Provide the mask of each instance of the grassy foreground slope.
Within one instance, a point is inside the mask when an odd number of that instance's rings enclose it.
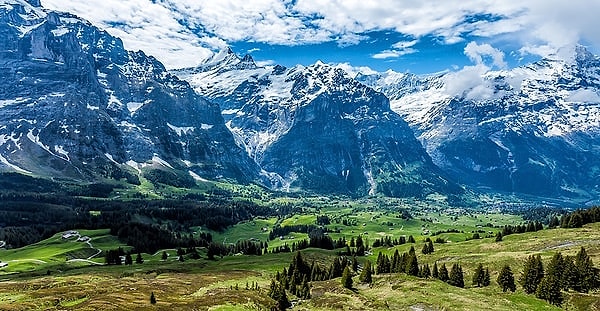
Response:
[[[176,261],[175,250],[166,250],[170,257],[163,262],[158,254],[143,254],[145,263],[128,266],[95,266],[90,264],[76,268],[84,263],[69,262],[67,254],[78,254],[88,248],[87,244],[63,239],[58,235],[52,238],[21,249],[0,252],[0,260],[21,271],[33,270],[27,273],[13,274],[3,268],[0,272],[0,310],[255,310],[268,309],[275,304],[267,295],[268,285],[273,274],[289,264],[292,254],[271,254],[260,256],[232,256],[214,261],[196,260]],[[422,236],[414,245],[417,250],[419,263],[461,263],[465,273],[465,289],[454,287],[440,281],[420,279],[400,274],[375,275],[372,287],[360,285],[356,276],[354,290],[343,289],[339,279],[312,283],[311,294],[313,299],[295,302],[294,310],[560,310],[524,292],[519,287],[515,293],[503,293],[495,280],[502,264],[510,264],[517,279],[522,269],[523,260],[531,254],[540,254],[546,263],[555,252],[560,251],[566,255],[574,255],[582,246],[586,248],[596,267],[600,267],[600,222],[577,229],[556,229],[506,236],[502,242],[494,242],[493,238],[465,241],[447,237],[454,242],[435,245],[435,253],[428,255],[420,254]],[[565,307],[572,310],[600,310],[600,293],[578,294],[569,292],[566,298]],[[492,285],[485,288],[472,288],[470,279],[478,262],[488,266],[492,274]],[[106,250],[121,245],[104,231],[79,232],[90,237],[93,247]],[[332,251],[310,249],[303,252],[304,257],[324,264],[336,256]],[[374,263],[378,252],[394,253],[395,248],[378,248],[368,258]],[[15,266],[20,260],[31,262],[31,267]],[[149,296],[154,291],[158,304],[150,304]],[[411,243],[396,247],[401,252],[407,251]],[[91,258],[92,261],[102,262],[102,258]],[[258,283],[259,290],[251,288]]]

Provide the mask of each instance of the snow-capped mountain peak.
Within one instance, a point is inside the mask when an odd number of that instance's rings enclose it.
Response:
[[[237,66],[244,60],[235,61],[224,66],[210,66],[202,65],[196,68],[174,71],[178,76],[187,81],[201,94],[206,96],[220,105],[228,127],[234,134],[238,143],[264,169],[267,174],[283,188],[298,187],[320,191],[330,190],[354,193],[383,192],[391,195],[402,196],[422,195],[433,189],[452,188],[450,183],[442,185],[436,169],[403,120],[389,110],[389,101],[384,96],[354,79],[343,69],[320,61],[308,66],[299,65],[288,69],[282,66],[246,67]],[[381,165],[391,165],[388,177],[383,178]],[[408,165],[413,167],[410,172],[401,170]]]
[[[600,167],[600,154],[598,136],[600,132],[600,59],[581,46],[574,46],[569,55],[552,56],[527,65],[509,70],[491,71],[482,66],[475,66],[437,76],[417,77],[408,79],[389,80],[386,74],[376,77],[362,77],[361,81],[386,94],[391,100],[392,109],[405,117],[438,166],[452,173],[455,178],[470,184],[479,185],[510,191],[550,195],[589,196],[600,188],[595,167]],[[581,166],[595,169],[582,171]]]
[[[40,7],[38,1],[3,0],[0,4],[0,67],[9,69],[0,71],[0,171],[29,172],[36,175],[86,180],[107,178],[137,180],[137,175],[156,165],[164,169],[178,169],[208,178],[229,177],[247,181],[259,178],[259,168],[239,149],[224,123],[217,105],[208,102],[194,92],[187,83],[168,73],[159,61],[140,52],[125,51],[121,41],[72,14],[47,10]]]

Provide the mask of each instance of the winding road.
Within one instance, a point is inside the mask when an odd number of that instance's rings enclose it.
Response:
[[[92,261],[90,260],[98,255],[103,251],[99,249],[94,247],[91,242],[91,240],[88,236],[87,238],[88,238],[85,242],[89,247],[89,248],[93,249],[97,251],[96,253],[90,256],[85,259],[77,259],[79,258],[67,260],[67,262],[71,262],[76,261],[80,262],[82,261],[89,262],[95,264],[100,264]],[[78,232],[72,235],[78,239],[76,241],[81,238],[82,238],[81,234]]]
[[[94,254],[86,258],[78,258],[70,259],[66,261],[67,263],[72,262],[83,262],[88,263],[94,265],[104,265],[102,263],[95,262],[91,260],[101,254],[102,250],[98,249],[93,246],[89,237],[84,241],[78,240],[87,237],[82,237],[80,233],[73,231],[73,233],[68,236],[67,240],[72,241],[79,242],[83,242],[87,244],[90,248],[96,251]],[[38,259],[18,259],[14,260],[10,260],[5,263],[15,262],[13,263],[22,262],[30,262],[38,264],[47,264],[48,262]],[[0,241],[0,249],[6,246],[6,241]]]

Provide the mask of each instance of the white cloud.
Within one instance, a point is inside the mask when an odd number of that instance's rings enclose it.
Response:
[[[411,41],[401,41],[396,43],[392,45],[392,49],[384,50],[371,56],[373,57],[371,58],[378,59],[397,58],[403,55],[410,54],[418,52],[418,50],[412,48],[419,40],[413,40]]]
[[[472,100],[478,100],[494,98],[497,94],[494,94],[494,89],[490,83],[484,79],[484,75],[491,69],[483,64],[479,64],[474,66],[466,66],[460,71],[450,73],[444,76],[444,91],[447,95],[452,96],[464,97],[465,99]]]
[[[255,59],[255,64],[260,67],[263,67],[273,65],[275,64],[275,61],[271,60],[266,60],[256,61]]]
[[[418,41],[419,40],[414,40],[410,41],[401,41],[394,44],[391,46],[395,49],[404,50],[409,48],[415,45]]]
[[[334,66],[343,70],[347,72],[351,77],[355,77],[359,73],[367,75],[376,74],[377,72],[369,67],[367,66],[353,66],[350,64],[346,62],[347,63],[339,63],[334,65]]]
[[[217,1],[161,0],[88,0],[84,1],[68,0],[43,0],[43,5],[49,8],[72,12],[87,19],[122,38],[128,49],[142,49],[166,62],[168,67],[195,64],[210,54],[209,49],[216,50],[234,41],[246,41],[285,45],[297,45],[335,41],[341,46],[359,43],[367,38],[365,34],[370,31],[391,30],[418,39],[424,36],[434,36],[446,43],[454,43],[466,40],[472,35],[484,38],[496,38],[520,42],[523,53],[539,53],[547,55],[563,47],[586,41],[598,50],[600,46],[600,33],[597,26],[597,14],[600,10],[600,1],[557,1],[535,0],[506,1],[486,0],[447,0],[439,2],[406,0],[296,0],[221,0]],[[383,59],[414,52],[411,46],[397,46],[376,54],[372,57]],[[474,22],[472,16],[487,16],[491,18],[476,18]],[[480,51],[475,51],[476,55],[485,55]],[[492,57],[496,54],[484,54]]]
[[[113,35],[121,38],[126,49],[133,50],[142,50],[148,54],[156,57],[163,62],[169,68],[192,66],[211,55],[211,51],[208,47],[220,45],[223,41],[217,38],[208,38],[196,35],[178,22],[177,15],[163,5],[147,0],[130,0],[126,1],[106,0],[73,1],[57,0],[43,0],[42,5],[47,8],[74,13],[90,21]]]
[[[507,65],[504,59],[504,53],[497,49],[486,43],[481,45],[475,42],[470,42],[465,46],[464,52],[471,60],[477,64],[484,64],[484,57],[489,56],[492,60],[493,65],[499,68],[505,68]]]
[[[417,52],[417,50],[413,49],[407,49],[405,50],[385,50],[380,52],[373,55],[372,54],[372,58],[377,59],[397,58],[403,55],[409,54]]]

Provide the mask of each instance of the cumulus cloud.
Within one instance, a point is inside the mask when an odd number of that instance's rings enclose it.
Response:
[[[335,67],[339,68],[345,71],[352,77],[354,77],[358,74],[360,73],[366,75],[376,74],[377,72],[369,67],[367,66],[353,66],[346,62],[344,63],[340,63],[335,65]]]
[[[126,1],[104,0],[76,1],[54,0],[43,0],[42,5],[47,8],[75,13],[112,34],[122,39],[125,47],[130,50],[142,50],[148,54],[152,55],[163,61],[168,68],[178,68],[197,64],[212,54],[211,47],[223,45],[224,41],[218,38],[211,38],[197,35],[179,23],[177,16],[172,10],[158,3],[154,3],[149,0],[130,0]]]
[[[477,64],[484,64],[484,57],[490,57],[493,65],[499,68],[505,68],[507,65],[504,59],[504,53],[488,44],[479,44],[475,42],[470,42],[465,46],[464,52],[471,60]]]
[[[419,51],[411,47],[419,41],[415,40],[410,41],[401,41],[396,43],[391,46],[392,49],[384,50],[371,56],[373,57],[371,58],[378,59],[397,58],[403,55],[410,54],[418,52]]]
[[[462,97],[469,100],[475,100],[490,99],[495,97],[494,90],[489,81],[484,80],[484,75],[491,69],[483,64],[479,64],[474,66],[466,66],[460,71],[450,73],[444,76],[445,83],[444,90],[445,93],[450,96],[455,96]]]
[[[475,36],[482,38],[497,38],[521,42],[521,53],[550,54],[563,47],[585,41],[598,49],[600,45],[600,33],[597,29],[597,14],[600,10],[600,1],[556,1],[532,0],[510,1],[482,0],[448,0],[434,4],[429,1],[397,0],[364,1],[356,0],[229,0],[207,1],[169,0],[88,0],[84,1],[68,0],[43,0],[43,5],[49,8],[73,12],[101,26],[110,32],[123,38],[127,47],[131,49],[143,49],[162,58],[171,68],[180,63],[195,63],[215,50],[232,42],[245,41],[284,45],[299,45],[334,41],[342,46],[356,44],[366,39],[370,31],[390,30],[417,39],[427,36],[435,37],[446,43],[455,43],[464,41]],[[392,47],[371,56],[381,59],[396,57],[415,51],[409,46]],[[493,57],[496,53],[484,50],[488,47],[479,45],[473,52],[475,61],[485,55]]]

